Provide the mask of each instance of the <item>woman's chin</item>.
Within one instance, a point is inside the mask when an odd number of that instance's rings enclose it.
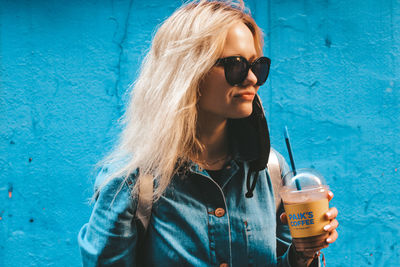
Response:
[[[233,114],[229,117],[233,119],[238,119],[245,118],[250,116],[252,112],[252,106],[249,108],[244,108],[240,110],[238,110]]]

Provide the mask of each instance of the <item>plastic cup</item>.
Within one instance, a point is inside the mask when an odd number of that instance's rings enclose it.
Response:
[[[328,195],[329,189],[325,182],[324,178],[317,171],[310,169],[298,169],[295,176],[292,171],[285,175],[283,179],[283,186],[280,192],[284,205],[284,208],[288,219],[288,223],[293,243],[298,251],[309,251],[318,250],[326,246],[326,238],[330,234],[323,230],[324,225],[329,224],[329,220],[325,218],[325,214],[329,209]]]

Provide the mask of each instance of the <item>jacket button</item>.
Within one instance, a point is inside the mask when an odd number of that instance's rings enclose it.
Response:
[[[218,266],[223,267],[229,267],[228,263],[222,263]]]
[[[225,212],[226,211],[222,208],[217,208],[215,211],[215,216],[220,217],[224,216]]]

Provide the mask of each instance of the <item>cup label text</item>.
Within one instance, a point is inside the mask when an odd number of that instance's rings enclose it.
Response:
[[[316,201],[297,204],[288,204],[284,203],[285,213],[286,211],[289,226],[292,237],[296,238],[307,237],[318,235],[324,233],[323,227],[330,222],[326,219],[324,215],[329,209],[329,204],[327,199],[322,199]]]

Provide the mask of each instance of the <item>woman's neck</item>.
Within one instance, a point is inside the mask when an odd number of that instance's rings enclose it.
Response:
[[[216,170],[221,169],[227,160],[229,156],[228,140],[227,133],[227,119],[209,113],[204,111],[199,111],[198,120],[198,137],[201,143],[204,145],[204,149],[199,156],[198,160],[197,160],[201,167],[211,170]]]

